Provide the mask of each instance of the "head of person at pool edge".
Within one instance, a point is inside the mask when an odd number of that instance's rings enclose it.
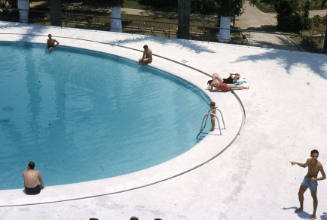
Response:
[[[25,186],[24,192],[29,195],[32,195],[39,194],[42,188],[43,190],[44,186],[44,182],[43,181],[39,170],[34,170],[35,166],[35,163],[32,161],[30,161],[27,166],[27,170],[24,170],[23,174],[24,184],[24,188]]]

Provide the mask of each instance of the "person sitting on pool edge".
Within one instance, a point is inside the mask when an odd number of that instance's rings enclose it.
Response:
[[[221,77],[216,73],[214,73],[213,76],[213,80],[208,82],[209,84],[208,89],[213,92],[214,88],[218,90],[225,91],[229,91],[233,89],[246,89],[250,88],[248,86],[236,85],[232,84],[228,84],[224,83]]]
[[[53,39],[51,34],[48,34],[47,47],[47,49],[51,51],[52,49],[53,51],[53,48],[59,45],[59,42],[55,39]]]
[[[144,45],[143,48],[144,49],[142,58],[139,59],[139,65],[144,64],[148,64],[152,62],[152,51],[153,50],[149,49],[148,45]]]
[[[31,195],[39,194],[41,190],[42,189],[44,188],[44,184],[39,170],[34,170],[35,164],[32,160],[28,164],[27,169],[23,173],[24,184],[25,190],[24,190],[26,194]]]

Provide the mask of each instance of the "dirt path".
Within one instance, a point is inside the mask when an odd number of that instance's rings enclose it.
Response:
[[[289,49],[293,50],[295,49],[299,49],[293,42],[292,40],[285,35],[277,32],[275,28],[277,24],[276,14],[272,13],[264,13],[254,6],[250,5],[247,0],[244,4],[244,12],[237,20],[236,25],[242,29],[246,29],[250,30],[242,33],[246,35],[249,45],[255,46],[266,47],[271,47],[283,49]]]
[[[243,29],[252,28],[261,28],[267,26],[276,26],[277,22],[275,14],[267,13],[265,13],[261,11],[255,7],[250,5],[248,1],[247,0],[244,4],[244,12],[238,19],[236,24],[241,28]]]

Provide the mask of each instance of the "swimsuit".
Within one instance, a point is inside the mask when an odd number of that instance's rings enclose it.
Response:
[[[226,91],[228,90],[228,88],[227,84],[223,83],[219,83],[219,86],[217,87],[219,90]]]
[[[311,177],[307,176],[306,175],[302,183],[301,182],[301,186],[307,187],[312,191],[317,191],[317,185],[318,185],[317,181],[313,181],[312,182]]]
[[[39,194],[41,190],[41,186],[39,185],[35,186],[37,187],[31,188],[25,187],[25,193],[29,195],[32,195]]]
[[[234,82],[232,77],[231,76],[225,79],[223,79],[223,83],[229,84],[233,84]]]

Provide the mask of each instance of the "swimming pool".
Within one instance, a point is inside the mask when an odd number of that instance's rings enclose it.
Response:
[[[0,89],[2,96],[0,96],[0,164],[4,171],[0,175],[0,189],[22,188],[21,173],[30,159],[36,162],[36,168],[41,170],[46,185],[53,185],[73,183],[116,176],[144,169],[166,161],[192,148],[196,143],[196,136],[204,113],[208,110],[208,97],[193,85],[169,74],[149,66],[138,67],[136,62],[112,55],[65,47],[56,48],[52,53],[46,53],[44,45],[27,43],[10,43],[2,42],[0,56]]]

